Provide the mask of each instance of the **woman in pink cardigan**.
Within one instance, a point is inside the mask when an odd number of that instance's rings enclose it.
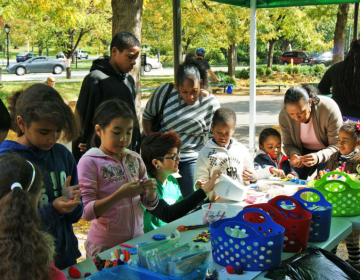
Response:
[[[121,101],[111,100],[102,103],[96,110],[93,122],[95,126],[95,145],[100,148],[92,148],[81,158],[78,164],[78,171],[79,181],[82,185],[81,190],[84,205],[83,220],[92,221],[85,246],[87,256],[92,256],[143,234],[143,212],[142,205],[151,211],[157,206],[159,198],[156,190],[157,184],[155,179],[148,179],[145,166],[140,156],[136,153],[127,149],[131,142],[133,127],[137,124],[136,117],[128,105]]]
[[[337,152],[338,133],[342,123],[342,117],[338,106],[333,99],[323,96],[317,96],[315,87],[307,86],[296,86],[289,88],[285,95],[284,102],[284,106],[279,115],[279,122],[283,138],[284,150],[285,154],[290,158],[290,163],[301,179],[306,179],[313,174],[316,169],[321,170],[325,168],[327,161],[333,153]]]

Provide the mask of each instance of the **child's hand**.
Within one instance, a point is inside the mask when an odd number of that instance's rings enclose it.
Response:
[[[87,144],[85,143],[80,143],[78,146],[78,148],[81,150],[79,151],[83,153],[87,151]]]
[[[205,191],[203,192],[207,193],[213,190],[216,180],[219,179],[222,173],[220,170],[215,170],[212,175],[209,181],[208,181],[202,186],[200,187]]]
[[[301,162],[307,167],[310,167],[316,165],[318,162],[318,158],[316,154],[314,153],[310,153],[312,154],[308,154],[300,157]]]
[[[195,188],[198,189],[202,187],[206,184],[207,181],[205,180],[197,180],[195,184]]]
[[[76,195],[80,195],[81,193],[79,188],[82,187],[82,184],[74,185],[75,186],[70,186],[71,176],[68,176],[63,186],[62,187],[62,195],[70,199],[70,198],[74,198]]]
[[[290,164],[295,167],[299,167],[298,168],[305,166],[304,165],[301,160],[301,156],[297,154],[292,154],[290,157]]]
[[[145,189],[138,179],[137,181],[133,182],[127,183],[123,185],[115,192],[120,193],[121,193],[121,198],[132,198],[139,195],[145,191]]]
[[[275,175],[277,177],[284,178],[285,176],[285,174],[283,170],[274,168],[271,168],[271,174]]]
[[[55,211],[60,215],[60,214],[69,213],[73,211],[79,204],[81,204],[80,198],[80,194],[77,194],[73,201],[64,196],[59,197],[55,199],[52,203],[52,205]]]
[[[244,181],[256,181],[257,179],[257,178],[256,174],[254,170],[251,170],[246,167],[245,167],[242,174],[242,177]]]

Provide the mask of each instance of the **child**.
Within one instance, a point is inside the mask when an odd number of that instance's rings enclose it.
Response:
[[[142,143],[141,151],[141,155],[148,172],[148,177],[157,179],[157,191],[159,195],[159,205],[153,210],[144,211],[144,233],[148,232],[184,216],[206,198],[206,194],[210,192],[214,186],[214,182],[220,173],[214,175],[215,180],[211,180],[189,196],[183,199],[177,179],[171,175],[177,172],[180,159],[179,155],[181,144],[180,136],[174,131],[170,131],[166,133],[153,133],[145,137]]]
[[[357,168],[359,165],[360,153],[359,149],[360,143],[360,124],[352,121],[348,121],[341,126],[339,132],[339,136],[338,145],[339,151],[332,155],[329,159],[326,168],[330,170],[334,170],[342,166],[345,162],[345,168],[344,172],[354,173],[358,174]],[[350,265],[351,265],[359,271],[360,271],[360,250],[359,248],[360,232],[354,230],[345,240],[346,245],[348,252]],[[336,251],[336,247],[332,251],[334,254]]]
[[[0,144],[6,139],[8,132],[10,128],[11,122],[9,113],[1,99],[0,100]]]
[[[259,179],[268,178],[274,176],[284,178],[285,176],[293,178],[297,176],[296,172],[291,168],[290,164],[289,157],[285,156],[281,151],[281,137],[280,133],[276,130],[272,128],[267,128],[262,130],[259,136],[259,146],[260,150],[258,151],[254,160],[254,164],[258,180]]]
[[[141,204],[150,210],[155,208],[158,203],[159,197],[156,191],[156,179],[147,179],[145,166],[140,156],[136,153],[127,149],[131,142],[133,129],[136,122],[136,116],[127,104],[118,100],[109,100],[101,104],[95,112],[93,123],[95,127],[95,146],[100,147],[90,149],[80,160],[78,164],[79,180],[82,185],[81,190],[84,203],[84,220],[92,221],[85,246],[87,256],[92,256],[103,251],[143,234],[143,212]]]
[[[215,170],[219,170],[233,179],[243,184],[246,184],[256,182],[256,175],[253,166],[253,161],[251,158],[247,148],[242,144],[233,139],[232,136],[235,131],[236,119],[236,113],[230,108],[223,107],[216,110],[212,119],[211,129],[214,135],[214,138],[208,141],[206,145],[201,150],[196,165],[194,178],[196,182],[195,189],[202,185],[204,181],[208,181]]]
[[[58,92],[54,88],[41,84],[35,84],[23,91],[16,92],[9,99],[9,107],[13,128],[18,137],[16,141],[5,140],[0,147],[0,154],[14,152],[41,168],[43,182],[38,211],[41,217],[43,229],[55,236],[55,267],[63,269],[76,263],[76,259],[81,255],[78,249],[78,241],[73,232],[72,224],[77,223],[81,216],[83,208],[80,201],[70,200],[80,194],[77,176],[76,164],[71,154],[65,146],[56,143],[63,131],[63,138],[68,141],[76,138],[78,133],[78,122],[71,110],[65,103]]]
[[[52,260],[54,252],[54,239],[50,234],[40,231],[40,218],[36,210],[36,205],[38,204],[41,193],[42,178],[40,170],[33,164],[15,155],[2,155],[0,158],[0,175],[2,179],[0,183],[0,254],[2,261],[0,268],[1,279],[6,280],[18,279],[41,280],[62,280],[67,279],[64,273],[58,270],[52,266]]]

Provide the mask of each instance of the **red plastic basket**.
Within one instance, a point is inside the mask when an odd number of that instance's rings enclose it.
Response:
[[[251,205],[244,208],[257,208],[262,209],[268,213],[272,217],[273,221],[279,224],[285,228],[285,232],[283,248],[283,252],[298,252],[305,249],[307,246],[312,215],[305,209],[301,205],[297,200],[291,197],[280,195],[271,200],[267,203]],[[281,204],[286,203],[284,204],[289,205],[289,201],[293,205],[295,205],[295,208],[290,210],[282,208]]]

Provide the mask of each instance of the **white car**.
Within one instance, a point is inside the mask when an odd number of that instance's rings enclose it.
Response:
[[[153,69],[162,68],[162,64],[160,62],[157,58],[152,58],[146,57],[146,64],[144,69],[146,72],[150,72]]]

